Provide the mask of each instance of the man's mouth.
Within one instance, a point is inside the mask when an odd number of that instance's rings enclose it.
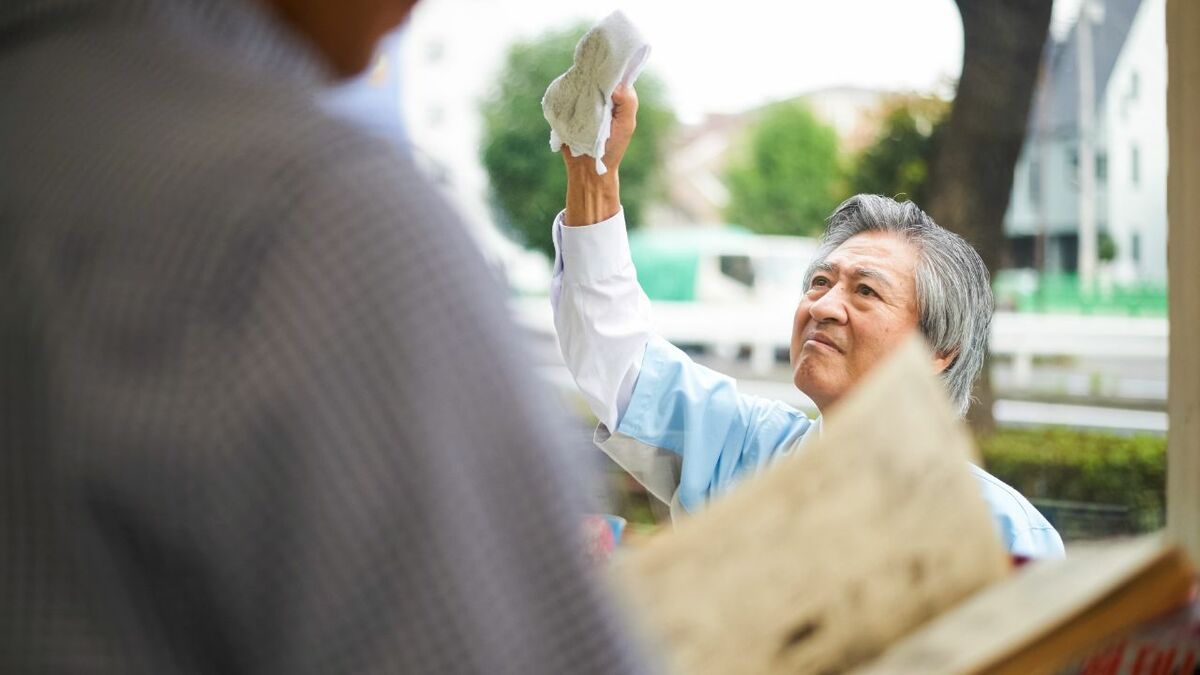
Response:
[[[825,348],[831,349],[839,353],[844,353],[842,349],[829,337],[819,334],[812,334],[806,339],[806,343],[815,343]]]

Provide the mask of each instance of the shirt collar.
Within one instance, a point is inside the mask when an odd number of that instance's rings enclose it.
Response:
[[[821,434],[821,423],[822,417],[818,416],[810,421],[810,423],[803,433],[797,438],[792,441],[780,452],[778,456],[784,456],[805,448],[818,440]]]
[[[228,55],[235,55],[247,68],[260,70],[271,77],[291,80],[300,85],[311,86],[333,83],[332,72],[313,46],[279,19],[264,5],[252,0],[4,0],[0,5],[0,45],[39,34],[79,30],[90,21],[107,19],[128,23],[153,22],[155,30],[165,30],[186,38],[198,39]]]
[[[812,422],[800,440],[798,447],[804,447],[818,440],[821,436],[822,420],[823,416],[817,416]]]

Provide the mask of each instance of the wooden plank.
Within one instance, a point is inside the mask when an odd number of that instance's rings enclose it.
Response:
[[[1168,441],[1167,529],[1172,539],[1184,546],[1193,560],[1200,560],[1200,38],[1200,3],[1195,0],[1168,0],[1166,9],[1168,69],[1167,103],[1169,148],[1168,186],[1169,346],[1168,410],[1170,422]]]
[[[1178,547],[1164,547],[1159,534],[1071,553],[1067,559],[1035,562],[1007,581],[988,587],[891,647],[886,654],[855,675],[890,675],[954,673],[974,673],[1026,675],[1057,673],[1073,658],[1120,633],[1188,602],[1195,571]]]

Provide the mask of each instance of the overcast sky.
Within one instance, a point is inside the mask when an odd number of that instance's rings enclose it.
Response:
[[[623,10],[641,30],[653,47],[649,66],[666,81],[672,102],[683,119],[696,119],[704,113],[738,111],[810,90],[839,85],[948,94],[962,63],[962,30],[953,0],[736,0],[732,2],[685,2],[681,0],[616,0],[605,2],[568,0],[423,0],[413,17],[411,29],[420,33],[439,26],[458,50],[470,44],[470,62],[479,64],[476,88],[489,77],[508,43],[582,21],[593,23],[615,9]],[[1077,13],[1080,0],[1058,0],[1055,4],[1055,29],[1061,31]]]

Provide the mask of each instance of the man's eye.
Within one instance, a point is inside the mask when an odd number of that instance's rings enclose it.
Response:
[[[828,286],[828,280],[824,277],[814,277],[810,283],[810,288],[822,288]]]
[[[869,287],[861,284],[858,288],[858,294],[865,296],[873,296],[877,295],[874,290]]]

